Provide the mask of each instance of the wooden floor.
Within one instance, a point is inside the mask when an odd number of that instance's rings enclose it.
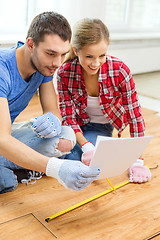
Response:
[[[155,99],[160,100],[160,71],[156,71],[158,72],[145,73],[141,74],[137,74],[133,76],[134,80],[135,81],[137,90],[140,96],[141,95],[146,96]]]
[[[148,237],[160,231],[160,192],[159,188],[160,180],[160,117],[155,115],[155,112],[146,109],[142,109],[146,124],[146,135],[152,135],[154,137],[144,153],[145,164],[151,168],[152,176],[152,180],[144,184],[134,184],[130,183],[123,187],[102,197],[76,209],[49,222],[45,222],[45,218],[52,215],[73,205],[106,190],[110,188],[106,180],[98,180],[81,192],[72,192],[66,189],[58,183],[55,179],[44,177],[32,185],[19,184],[17,189],[12,192],[0,195],[0,240],[48,240],[53,239],[76,240],[137,240],[152,239],[156,240],[160,239],[160,235],[153,237]],[[16,121],[21,121],[28,120],[42,113],[36,95],[27,109],[19,117]],[[116,185],[128,179],[127,170],[123,175],[110,179],[114,185]],[[121,137],[129,137],[128,129],[127,128]]]

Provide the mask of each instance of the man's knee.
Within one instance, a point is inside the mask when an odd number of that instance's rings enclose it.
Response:
[[[59,142],[57,148],[58,150],[65,153],[66,152],[70,152],[74,146],[74,142],[70,140],[62,138],[58,140],[60,141]]]

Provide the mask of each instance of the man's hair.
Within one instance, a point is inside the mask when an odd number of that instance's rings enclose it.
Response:
[[[36,16],[32,21],[29,28],[26,39],[30,37],[31,37],[36,45],[37,45],[44,40],[44,36],[47,35],[51,34],[55,34],[59,35],[60,38],[65,41],[69,40],[70,42],[71,38],[71,29],[70,25],[65,17],[55,12],[51,11],[52,12],[44,12]]]

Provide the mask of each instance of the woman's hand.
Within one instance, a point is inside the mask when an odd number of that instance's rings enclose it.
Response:
[[[83,153],[81,159],[81,160],[85,165],[89,166],[92,158],[93,158],[94,153],[95,149],[95,146],[90,142],[86,142],[83,146],[82,144],[82,149]]]
[[[144,163],[142,159],[138,159],[129,169],[129,180],[130,182],[139,183],[147,182],[151,177],[151,173],[148,167],[143,165],[145,164]]]

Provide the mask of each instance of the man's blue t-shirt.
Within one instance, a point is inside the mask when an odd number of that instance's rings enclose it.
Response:
[[[13,123],[15,119],[27,106],[29,102],[41,84],[42,83],[48,82],[52,80],[52,77],[46,77],[39,73],[40,72],[35,72],[27,83],[21,76],[18,70],[16,58],[16,48],[17,48],[23,45],[23,43],[22,42],[18,42],[16,46],[12,48],[8,49],[1,49],[0,52],[0,97],[2,97],[7,98],[9,107],[10,114],[12,122]]]

